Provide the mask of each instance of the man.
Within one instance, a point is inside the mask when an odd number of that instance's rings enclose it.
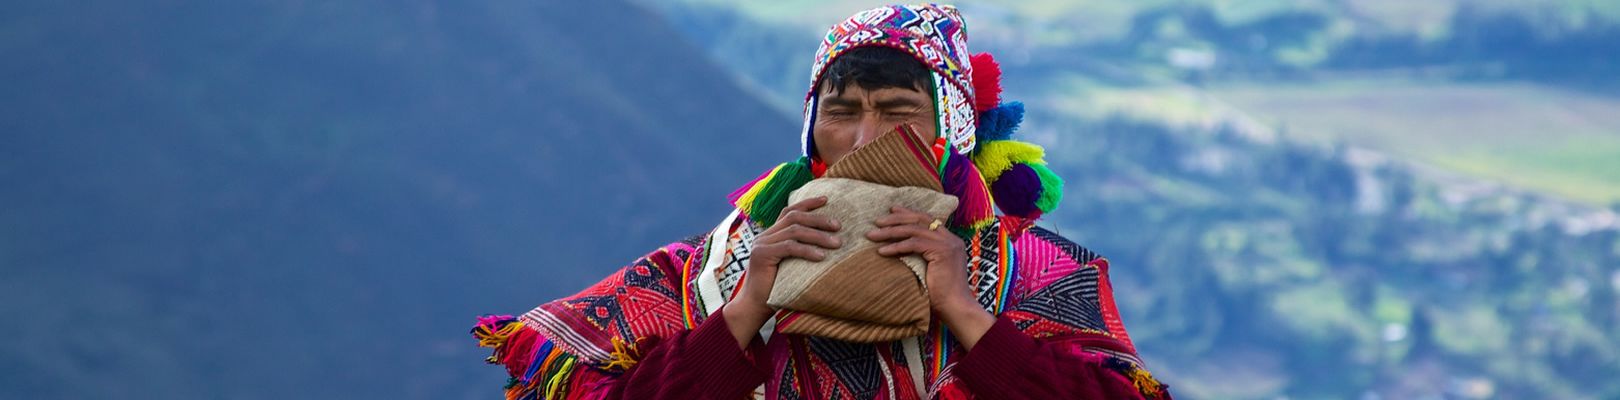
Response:
[[[789,399],[1169,398],[1167,390],[1144,370],[1113,304],[1106,260],[1031,222],[1057,205],[1062,184],[1044,165],[1039,147],[1007,139],[1022,117],[1022,104],[999,102],[999,69],[988,56],[967,56],[964,22],[952,6],[882,6],[858,14],[832,28],[817,54],[806,104],[802,159],[776,168],[731,196],[738,209],[711,232],[662,247],[581,293],[544,304],[520,317],[482,316],[472,332],[483,346],[496,348],[488,362],[505,366],[510,376],[507,398],[730,399],[753,397]],[[767,305],[780,263],[793,258],[816,261],[844,245],[833,233],[845,228],[832,218],[813,212],[828,201],[817,197],[787,205],[787,195],[854,151],[897,129],[933,146],[943,190],[961,201],[947,222],[905,207],[891,207],[866,236],[884,257],[918,256],[926,262],[926,294],[934,319],[925,335],[890,342],[858,343],[775,331],[786,314]]]

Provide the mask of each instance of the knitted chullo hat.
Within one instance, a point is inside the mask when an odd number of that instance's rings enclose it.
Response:
[[[965,27],[955,7],[934,5],[910,6],[893,5],[863,11],[830,28],[817,52],[811,71],[811,84],[806,96],[802,151],[807,156],[814,151],[813,129],[819,90],[818,84],[827,68],[837,57],[852,49],[871,46],[888,47],[911,55],[932,71],[939,132],[953,147],[964,153],[971,150],[975,143],[975,117],[972,67],[967,52]]]
[[[874,46],[887,47],[911,55],[931,71],[938,137],[934,149],[941,162],[939,173],[946,193],[959,197],[960,205],[948,222],[953,229],[963,233],[989,224],[995,218],[994,207],[1022,227],[1056,208],[1062,196],[1062,181],[1045,165],[1043,149],[1030,143],[1008,140],[1023,118],[1023,105],[1017,102],[1001,103],[1000,67],[987,52],[969,56],[965,22],[954,6],[930,4],[885,6],[863,11],[830,28],[815,56],[810,85],[805,101],[801,159],[780,165],[730,195],[733,204],[762,226],[771,226],[787,203],[788,193],[816,177],[809,162],[814,155],[814,128],[821,80],[827,67],[851,49]]]

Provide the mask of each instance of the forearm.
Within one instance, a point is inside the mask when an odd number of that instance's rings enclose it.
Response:
[[[763,383],[768,376],[769,359],[760,346],[738,345],[731,334],[726,313],[716,313],[693,330],[685,332],[659,344],[639,362],[620,377],[621,381],[610,385],[604,398],[613,399],[680,399],[741,398]]]
[[[1019,331],[1010,320],[1003,318],[995,321],[958,365],[956,373],[974,393],[995,393],[1008,399],[1038,399],[1061,398],[1094,399],[1139,399],[1145,397],[1131,379],[1107,366],[1110,357],[1102,354],[1074,351],[1071,347],[1053,343],[1043,343]],[[1155,397],[1169,398],[1167,394]]]

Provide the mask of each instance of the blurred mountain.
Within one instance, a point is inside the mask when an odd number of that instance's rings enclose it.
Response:
[[[291,1],[41,2],[11,5],[0,17],[0,133],[0,194],[0,317],[10,322],[0,325],[0,398],[86,398],[134,395],[147,398],[460,398],[496,396],[504,378],[464,334],[477,313],[515,313],[578,289],[657,245],[705,230],[727,210],[724,194],[772,164],[796,155],[796,123],[760,102],[657,16],[624,1],[472,3],[415,0],[339,2]]]

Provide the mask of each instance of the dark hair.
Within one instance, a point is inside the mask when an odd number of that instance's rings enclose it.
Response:
[[[840,55],[826,68],[817,87],[818,92],[830,87],[835,95],[840,94],[852,82],[867,90],[873,90],[892,87],[912,89],[927,92],[931,87],[931,73],[919,60],[904,52],[891,48],[879,46],[857,47]]]

